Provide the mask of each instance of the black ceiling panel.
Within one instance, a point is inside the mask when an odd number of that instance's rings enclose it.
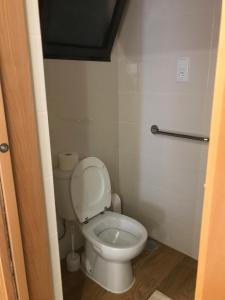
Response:
[[[43,0],[39,0],[42,35],[44,57],[48,58],[69,59],[88,60],[110,61],[110,55],[125,5],[128,0]]]

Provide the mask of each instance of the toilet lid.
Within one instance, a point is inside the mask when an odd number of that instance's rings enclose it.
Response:
[[[82,223],[104,211],[105,208],[109,208],[111,204],[111,187],[109,175],[106,167],[103,162],[98,159],[93,157],[88,158],[84,159],[77,165],[72,175],[71,182],[71,194],[73,207],[80,222]]]

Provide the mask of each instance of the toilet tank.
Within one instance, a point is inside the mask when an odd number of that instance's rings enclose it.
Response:
[[[70,220],[71,221],[75,219],[75,215],[74,210],[72,205],[70,188],[70,184],[71,178],[73,171],[63,171],[59,169],[54,169],[54,187],[55,193],[56,207],[58,215],[62,218],[66,220]]]

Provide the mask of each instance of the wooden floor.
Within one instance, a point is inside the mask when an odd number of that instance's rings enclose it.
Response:
[[[159,249],[152,251],[146,250],[138,257],[134,260],[133,265],[136,281],[133,287],[128,292],[118,295],[106,291],[87,277],[80,271],[73,273],[66,272],[65,263],[62,264],[62,270],[63,286],[64,300],[147,300],[156,289],[175,300],[193,300],[194,296],[197,266],[197,262],[191,258],[164,245],[159,245]]]

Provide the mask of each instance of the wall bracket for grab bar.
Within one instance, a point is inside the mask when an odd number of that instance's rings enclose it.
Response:
[[[204,142],[209,142],[209,138],[208,137],[204,137],[200,136],[186,134],[175,132],[163,131],[159,129],[157,125],[153,125],[152,124],[151,129],[152,134],[157,134],[171,136],[179,138],[189,139]]]

